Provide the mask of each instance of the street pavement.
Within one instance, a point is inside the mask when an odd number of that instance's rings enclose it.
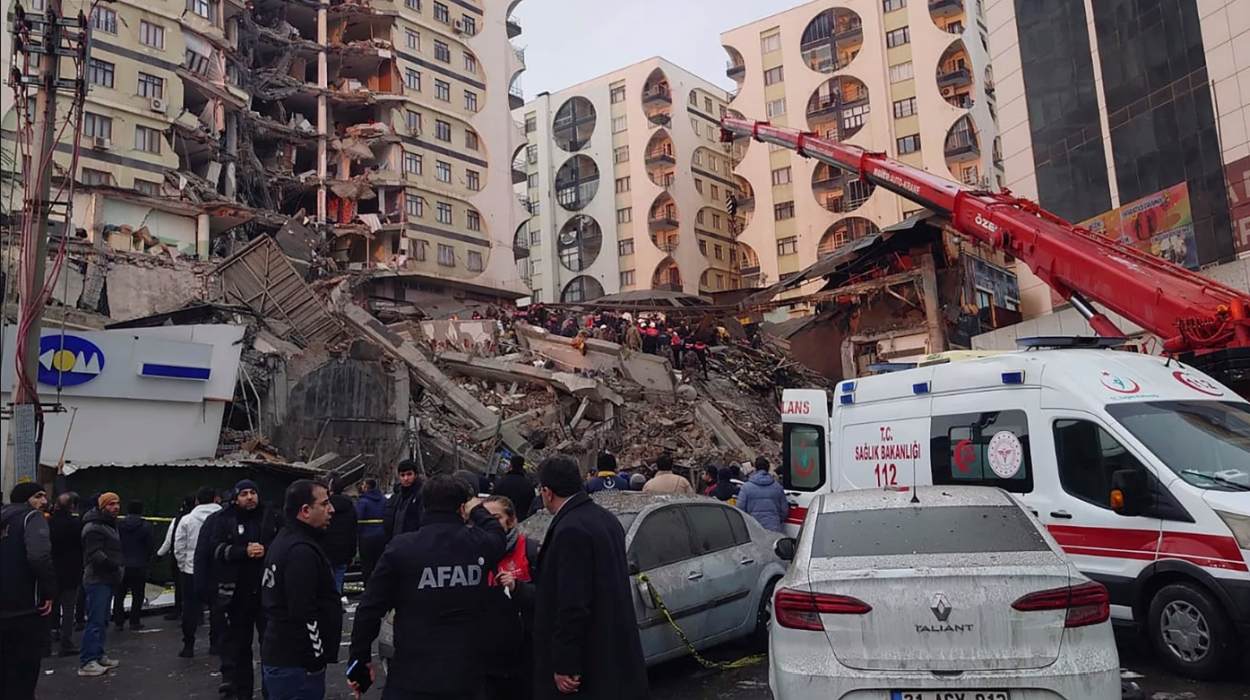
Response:
[[[122,666],[99,678],[78,678],[76,658],[45,658],[37,697],[47,699],[90,697],[94,700],[132,700],[139,698],[193,700],[215,700],[220,680],[216,658],[207,656],[206,628],[202,628],[195,659],[183,659],[176,656],[181,644],[178,624],[156,615],[145,617],[146,630],[117,632],[111,626],[106,647],[109,654],[120,661]],[[692,659],[684,658],[651,669],[651,698],[658,700],[764,700],[772,697],[768,687],[766,662],[726,672],[704,669]],[[1250,700],[1250,673],[1244,663],[1237,678],[1221,683],[1201,683],[1179,678],[1158,670],[1158,662],[1127,633],[1119,633],[1122,663],[1137,679],[1148,699],[1158,692],[1161,698],[1204,700]],[[348,700],[351,696],[342,677],[342,663],[329,669],[327,700]],[[733,643],[710,651],[706,654],[715,661],[730,661],[753,653],[751,649]],[[349,607],[347,626],[348,631],[354,616],[354,601]],[[366,697],[379,697],[381,692],[371,691]],[[339,658],[345,660],[346,646]]]

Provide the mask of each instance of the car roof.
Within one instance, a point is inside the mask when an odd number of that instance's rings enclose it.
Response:
[[[657,494],[628,491],[604,490],[589,495],[593,501],[618,517],[638,514],[650,507],[658,505],[693,503],[727,505],[711,497],[668,494]],[[520,526],[528,537],[540,537],[544,535],[553,517],[549,512],[541,510],[523,521]]]
[[[820,513],[901,508],[918,508],[964,506],[1006,506],[1019,505],[1008,493],[999,488],[980,486],[921,486],[906,490],[886,489],[869,489],[846,491],[826,494],[821,497]]]

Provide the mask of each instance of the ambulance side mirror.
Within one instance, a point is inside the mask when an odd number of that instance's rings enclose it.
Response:
[[[1111,478],[1111,488],[1109,501],[1112,510],[1123,516],[1138,516],[1144,514],[1148,508],[1150,491],[1146,471],[1141,469],[1126,469],[1113,472]]]
[[[784,561],[791,561],[795,558],[797,544],[795,539],[790,537],[784,537],[777,540],[774,545],[774,551],[779,558]]]

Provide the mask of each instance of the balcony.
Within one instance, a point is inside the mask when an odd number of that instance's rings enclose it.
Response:
[[[524,100],[522,91],[520,86],[514,83],[509,89],[509,106],[511,110],[519,109],[524,106]]]
[[[928,4],[931,17],[938,17],[951,16],[964,13],[964,4],[962,0],[930,0]]]
[[[664,164],[671,165],[676,165],[675,155],[672,152],[664,150],[656,150],[646,154],[644,163],[648,166]]]
[[[837,30],[833,35],[835,44],[840,44],[851,43],[855,41],[862,41],[863,30],[862,29],[862,23],[854,23]]]
[[[654,232],[673,230],[679,228],[679,221],[675,212],[662,212],[652,216],[648,221],[649,231]]]
[[[937,74],[937,84],[939,88],[952,87],[963,87],[971,85],[972,77],[970,70],[966,68],[958,68]]]
[[[754,210],[755,202],[755,198],[753,194],[751,195],[741,195],[736,198],[739,212],[748,212]]]
[[[670,105],[672,104],[672,98],[671,91],[666,87],[654,87],[644,91],[643,96],[643,103],[646,104],[654,102],[659,102]]]
[[[511,39],[515,38],[522,33],[522,29],[518,22],[514,19],[510,18],[506,22],[506,29],[508,38]]]
[[[654,284],[652,286],[654,290],[675,292],[684,292],[681,284],[677,282],[665,282]]]
[[[812,184],[813,191],[818,193],[829,192],[843,187],[846,180],[846,173],[835,174],[829,173],[822,173],[814,178]]]
[[[512,168],[512,182],[514,185],[528,182],[528,176],[526,172],[526,163],[523,157],[513,161]]]
[[[947,159],[963,159],[964,156],[980,156],[979,145],[976,138],[970,134],[954,134],[946,141],[944,153]]]
[[[745,75],[745,65],[741,65],[732,63],[727,63],[726,74],[730,79],[737,81]]]

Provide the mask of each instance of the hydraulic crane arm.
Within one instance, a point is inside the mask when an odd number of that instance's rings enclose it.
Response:
[[[1081,313],[1099,336],[1124,336],[1111,320],[1096,310],[1090,302],[1097,302],[1164,340],[1165,351],[1178,352],[1250,347],[1250,295],[1068,222],[1025,199],[1014,197],[1006,189],[999,193],[974,190],[947,179],[856,146],[829,141],[810,133],[772,126],[768,123],[727,117],[722,120],[722,140],[746,137],[794,150],[801,155],[855,174],[865,180],[947,217],[954,231],[1018,258]]]

